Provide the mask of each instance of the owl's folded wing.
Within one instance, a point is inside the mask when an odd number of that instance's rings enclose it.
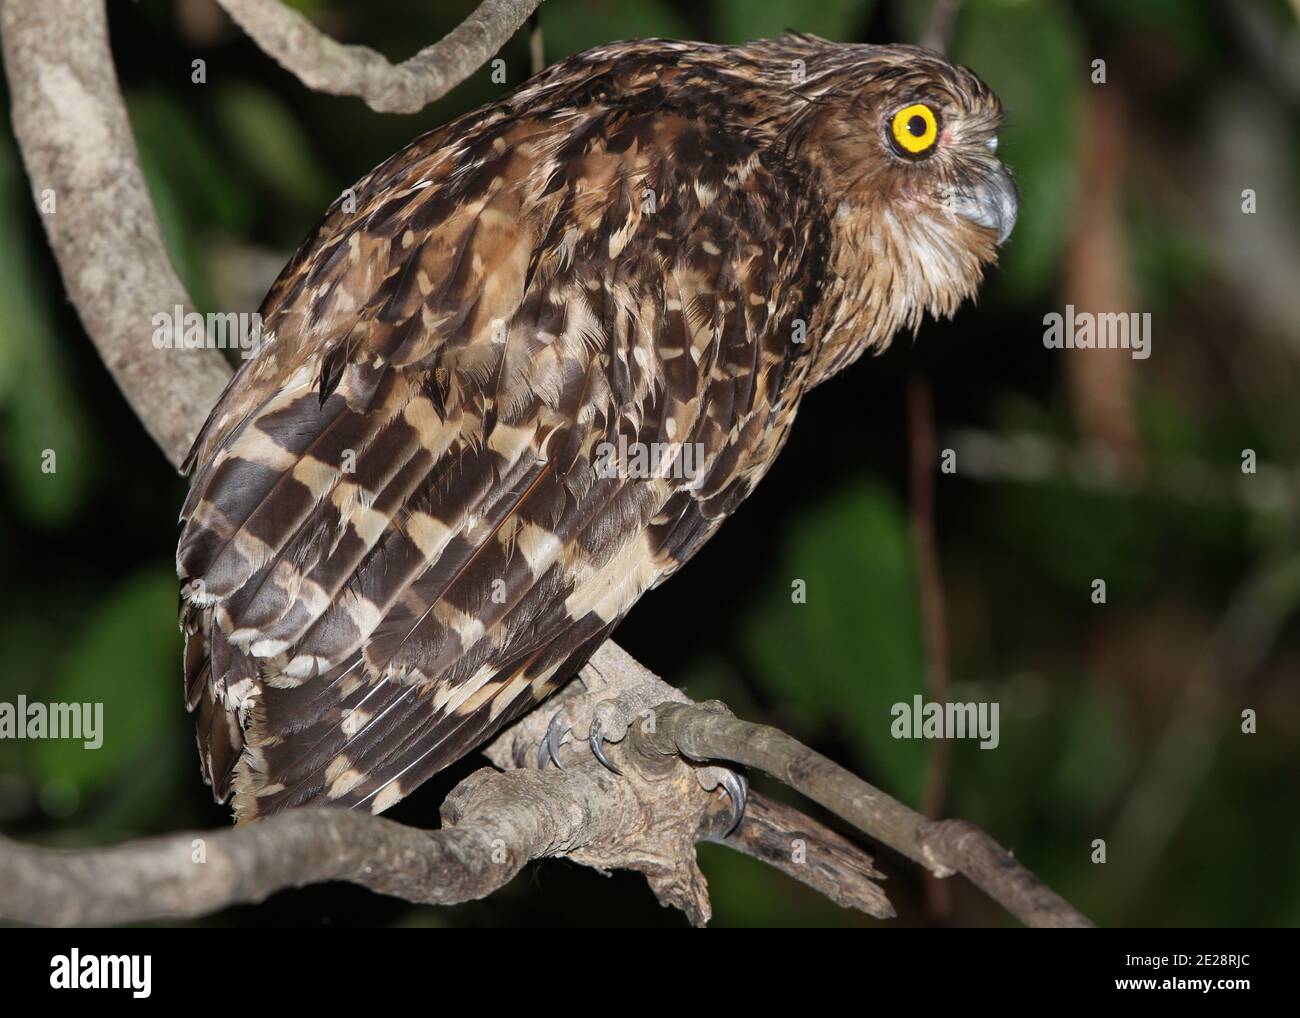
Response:
[[[187,702],[197,713],[204,772],[221,800],[233,790],[240,820],[315,800],[382,811],[572,676],[644,590],[685,561],[753,485],[779,446],[794,409],[790,374],[805,370],[804,351],[786,327],[800,305],[804,252],[762,232],[782,187],[742,145],[719,150],[703,124],[651,112],[613,115],[579,139],[550,123],[483,113],[415,144],[372,173],[335,206],[272,289],[262,311],[271,342],[235,377],[197,442],[177,561],[185,599]],[[687,169],[673,155],[687,143],[710,158]]]

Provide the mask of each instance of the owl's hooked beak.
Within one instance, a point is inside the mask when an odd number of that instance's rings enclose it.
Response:
[[[976,225],[997,231],[997,244],[1001,245],[1009,236],[1017,220],[1019,203],[1016,185],[1007,171],[999,162],[981,175],[973,186],[956,196],[955,211]]]

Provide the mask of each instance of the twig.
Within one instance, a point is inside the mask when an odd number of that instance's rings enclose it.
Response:
[[[1281,516],[1294,513],[1300,503],[1300,470],[1274,462],[1258,462],[1254,473],[1242,473],[1240,460],[1234,459],[1228,463],[1192,458],[1154,460],[1138,463],[1121,461],[1100,445],[1071,445],[1044,433],[1026,432],[1002,434],[971,428],[953,430],[942,437],[945,445],[955,450],[959,476],[968,482],[1033,484],[1049,483],[1070,485],[1095,494],[1120,497],[1150,495],[1198,504],[1211,502],[1236,503],[1248,509]]]
[[[1300,563],[1292,553],[1283,553],[1258,564],[1231,594],[1216,627],[1205,637],[1205,647],[1193,657],[1199,664],[1184,674],[1183,685],[1167,712],[1167,722],[1154,742],[1142,770],[1133,781],[1111,827],[1111,840],[1125,855],[1126,865],[1119,879],[1129,888],[1144,882],[1191,807],[1220,750],[1226,731],[1221,722],[1224,709],[1244,683],[1267,659],[1286,623],[1293,618],[1300,588]]]
[[[963,0],[934,0],[931,10],[928,26],[922,36],[921,46],[945,53]]]
[[[1136,306],[1137,296],[1129,262],[1128,226],[1125,217],[1126,163],[1132,149],[1125,123],[1124,95],[1120,90],[1090,89],[1084,93],[1078,191],[1063,259],[1062,300],[1082,311],[1096,312]],[[1076,429],[1085,442],[1102,446],[1110,456],[1122,463],[1139,465],[1146,459],[1136,400],[1138,365],[1129,350],[1101,348],[1088,357],[1065,357],[1064,366]]]
[[[540,73],[546,66],[544,37],[539,12],[535,10],[529,18],[530,31],[529,36],[530,60],[530,70],[533,75]]]
[[[917,572],[925,661],[926,688],[930,701],[942,703],[949,700],[949,676],[944,596],[934,526],[934,478],[936,446],[932,395],[928,378],[917,375],[908,384],[908,428],[910,451],[909,481],[911,525]],[[933,746],[922,811],[934,820],[943,814],[946,796],[947,776],[952,744],[949,740],[937,740]],[[952,907],[946,885],[931,877],[926,883],[927,906],[933,918],[945,920]]]
[[[310,89],[333,95],[361,97],[372,110],[383,113],[415,113],[450,91],[493,56],[536,9],[542,0],[486,0],[460,25],[440,41],[396,66],[368,47],[340,44],[319,31],[307,18],[276,0],[217,0],[235,22],[266,52]]]

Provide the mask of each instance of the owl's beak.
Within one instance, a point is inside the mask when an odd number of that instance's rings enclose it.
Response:
[[[1018,191],[1014,182],[1004,167],[999,162],[982,175],[974,187],[960,197],[957,207],[958,213],[977,225],[997,231],[997,245],[1004,243],[1014,228],[1018,214]]]

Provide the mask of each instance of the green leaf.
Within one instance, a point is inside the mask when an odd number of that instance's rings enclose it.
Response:
[[[667,4],[656,0],[571,0],[567,2],[554,2],[545,4],[541,15],[547,58],[552,63],[578,52],[614,41],[650,37],[689,38],[694,34],[687,23]]]
[[[151,189],[159,177],[165,180],[169,190],[197,224],[216,225],[238,234],[246,231],[252,222],[252,202],[230,172],[230,160],[215,149],[210,140],[210,134],[199,127],[191,110],[171,99],[155,93],[131,93],[127,98],[132,129],[141,153]]]
[[[131,769],[151,767],[154,747],[165,734],[180,702],[180,636],[176,620],[177,591],[175,577],[164,567],[149,567],[130,577],[94,607],[58,668],[54,680],[39,692],[43,702],[102,704],[102,746],[88,750],[81,741],[48,739],[34,744],[35,769],[43,781],[59,779],[73,783],[83,798],[104,787],[123,781]]]
[[[758,39],[778,37],[788,30],[807,32],[833,41],[852,42],[869,19],[872,3],[861,0],[822,0],[814,5],[802,0],[721,0],[714,8],[718,42],[739,43]]]
[[[1125,718],[1124,703],[1109,690],[1084,686],[1072,691],[1072,702],[1060,693],[1057,698],[1066,701],[1067,708],[1059,722],[1058,754],[1055,773],[1043,773],[1044,783],[1081,815],[1095,815],[1123,790],[1134,769],[1134,739],[1123,723]]]
[[[212,308],[216,302],[208,268],[206,239],[216,228],[238,236],[247,232],[252,220],[252,201],[229,171],[229,159],[219,158],[204,132],[197,128],[189,111],[169,99],[153,94],[130,94],[127,99],[132,128],[139,149],[141,166],[152,201],[157,211],[163,237],[176,272],[198,308]]]
[[[708,879],[709,896],[714,908],[711,928],[748,928],[797,927],[814,928],[863,926],[874,922],[861,913],[835,905],[829,899],[764,863],[724,847],[702,843],[698,848],[699,862]]]
[[[769,591],[744,632],[745,645],[761,682],[801,729],[835,728],[848,737],[870,773],[891,793],[915,804],[920,801],[929,753],[928,743],[891,737],[892,707],[923,691],[923,655],[912,547],[907,521],[893,496],[877,486],[860,484],[791,524],[789,542],[780,557],[782,568],[769,582]],[[806,582],[806,603],[794,603],[791,586],[797,579]]]
[[[229,151],[244,164],[259,181],[271,189],[278,198],[293,208],[308,212],[316,212],[328,205],[334,198],[328,181],[313,158],[310,141],[298,122],[278,98],[261,88],[243,85],[231,85],[219,89],[216,94],[217,113],[229,143]]]
[[[12,504],[34,525],[51,529],[65,524],[74,516],[89,485],[93,456],[91,432],[85,425],[80,401],[73,395],[56,342],[53,315],[41,283],[43,271],[30,247],[16,239],[8,245],[4,270],[0,275],[0,413],[4,421],[0,452],[8,475]],[[26,234],[27,181],[11,148],[0,145],[0,235],[19,239]]]

